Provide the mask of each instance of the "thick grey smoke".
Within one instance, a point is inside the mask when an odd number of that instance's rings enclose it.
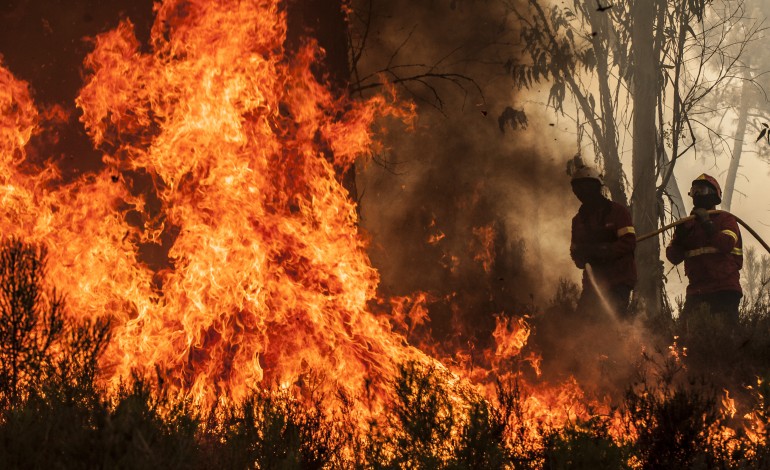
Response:
[[[361,69],[374,70],[409,64],[439,64],[429,72],[462,74],[475,82],[461,81],[464,90],[438,77],[426,78],[428,87],[417,80],[407,81],[400,90],[418,103],[418,124],[413,133],[396,132],[391,137],[390,168],[370,163],[359,179],[364,227],[373,234],[372,259],[381,270],[383,291],[400,295],[425,290],[440,298],[431,307],[434,333],[440,340],[461,330],[466,337],[488,334],[494,326],[494,314],[517,315],[529,312],[533,304],[546,305],[555,291],[559,275],[567,270],[570,212],[575,209],[563,164],[576,150],[568,150],[571,139],[568,133],[555,143],[550,133],[512,128],[499,120],[505,109],[519,100],[502,64],[515,53],[515,45],[508,43],[515,36],[499,2],[377,2],[373,4],[374,20]],[[480,252],[484,237],[493,231],[493,261],[485,263]],[[394,68],[402,76],[423,73],[427,68]],[[438,111],[435,91],[441,101]]]

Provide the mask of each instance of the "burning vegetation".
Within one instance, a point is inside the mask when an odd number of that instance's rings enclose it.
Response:
[[[157,4],[148,47],[142,46],[129,19],[96,37],[85,63],[86,78],[77,98],[78,119],[103,159],[100,168],[74,177],[41,153],[73,116],[56,105],[37,105],[27,84],[0,67],[0,221],[5,239],[0,249],[0,457],[1,467],[242,468],[755,468],[767,466],[766,340],[747,335],[768,325],[765,306],[759,303],[727,344],[717,324],[712,335],[693,342],[693,363],[667,330],[652,335],[644,326],[607,318],[575,318],[575,286],[564,281],[547,310],[509,301],[510,293],[490,286],[504,280],[505,262],[517,248],[495,222],[479,222],[462,246],[470,265],[448,250],[440,256],[444,273],[471,272],[491,287],[473,293],[490,307],[485,311],[461,311],[461,302],[421,292],[408,296],[384,295],[359,227],[356,203],[340,180],[358,158],[376,152],[380,143],[372,130],[383,117],[411,124],[415,108],[391,91],[359,101],[335,94],[316,70],[325,52],[309,39],[294,53],[286,55],[286,13],[277,1],[168,0]],[[726,376],[710,352],[714,344],[733,346],[745,364]],[[433,216],[422,226],[427,249],[443,250],[447,236]],[[694,381],[705,372],[718,372],[721,380]],[[430,323],[443,315],[445,326]]]

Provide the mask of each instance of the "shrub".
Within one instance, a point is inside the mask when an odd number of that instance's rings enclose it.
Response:
[[[618,446],[610,435],[607,420],[597,417],[585,423],[579,423],[548,434],[545,440],[544,467],[550,469],[588,470],[595,469],[622,469],[629,468],[627,450]]]
[[[306,401],[301,401],[286,389],[254,390],[243,402],[226,407],[221,410],[212,410],[212,415],[201,438],[205,443],[207,464],[202,468],[247,468],[254,467],[262,469],[318,469],[339,466],[343,459],[341,453],[345,444],[347,435],[341,429],[345,425],[333,421],[324,415],[327,405],[322,397],[312,397]]]

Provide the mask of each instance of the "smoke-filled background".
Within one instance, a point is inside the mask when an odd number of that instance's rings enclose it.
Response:
[[[418,103],[418,121],[414,132],[391,135],[389,152],[378,161],[368,163],[359,180],[364,227],[373,235],[372,258],[381,271],[383,290],[401,295],[422,289],[441,297],[433,307],[436,312],[434,329],[448,331],[446,320],[487,327],[495,313],[519,314],[534,303],[542,305],[552,296],[559,277],[569,275],[568,248],[570,214],[575,208],[563,164],[575,153],[573,134],[556,132],[546,124],[547,132],[531,127],[544,120],[537,113],[528,115],[530,130],[523,130],[524,123],[516,123],[518,131],[499,117],[518,100],[503,65],[517,50],[509,41],[515,36],[498,2],[446,2],[374,2],[369,43],[359,66],[368,71],[403,65],[426,64],[437,74],[459,74],[470,79],[421,78],[405,82],[400,90]],[[419,75],[428,68],[406,67],[394,71],[402,76]],[[487,242],[492,244],[490,254],[484,254]]]
[[[528,349],[541,356],[542,379],[560,381],[574,375],[586,388],[605,392],[625,383],[643,345],[654,342],[640,325],[623,324],[601,312],[593,319],[574,317],[571,303],[579,292],[579,271],[569,258],[571,219],[579,206],[570,189],[565,163],[578,152],[578,139],[570,124],[547,110],[541,90],[517,91],[503,66],[518,53],[517,32],[502,3],[493,1],[359,2],[357,10],[369,23],[367,45],[358,68],[368,71],[386,70],[390,78],[418,77],[404,82],[398,90],[418,103],[418,119],[414,132],[389,132],[389,149],[359,169],[358,187],[364,228],[371,237],[370,255],[381,276],[381,290],[385,296],[426,293],[430,322],[425,327],[440,344],[473,363],[480,351],[489,346],[496,319],[525,316],[532,329]],[[433,78],[420,76],[424,73],[458,74],[473,80]],[[357,16],[353,28],[366,29]]]
[[[483,349],[489,341],[496,317],[526,316],[533,330],[528,349],[542,356],[541,368],[546,380],[560,381],[572,375],[588,388],[607,390],[623,382],[641,348],[640,339],[646,335],[635,326],[621,324],[601,313],[595,319],[575,318],[570,303],[578,292],[560,281],[579,282],[579,271],[569,259],[571,219],[578,207],[565,172],[566,161],[579,151],[575,132],[548,113],[536,89],[533,93],[515,91],[503,65],[517,53],[516,32],[499,2],[425,2],[421,8],[395,1],[383,12],[383,25],[375,37],[381,44],[371,48],[383,54],[367,56],[376,71],[391,60],[392,51],[399,50],[397,58],[404,64],[429,64],[446,57],[436,71],[451,70],[473,78],[483,93],[468,85],[462,90],[452,84],[436,82],[443,101],[441,109],[436,109],[433,90],[414,82],[408,86],[419,96],[419,117],[415,132],[393,135],[390,157],[396,163],[389,169],[371,162],[360,177],[364,226],[372,235],[371,258],[382,275],[382,291],[403,296],[421,290],[431,294],[428,305],[434,339],[474,355],[474,348]],[[508,108],[526,111],[527,123],[503,119]],[[482,253],[487,227],[494,233],[489,261]]]

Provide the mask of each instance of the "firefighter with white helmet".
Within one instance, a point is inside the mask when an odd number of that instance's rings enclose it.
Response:
[[[585,165],[577,165],[571,172],[571,184],[573,192],[582,204],[577,214],[572,220],[572,234],[570,254],[577,267],[584,270],[589,264],[595,282],[591,282],[587,269],[583,275],[583,290],[577,307],[580,312],[590,314],[602,308],[599,299],[602,295],[618,315],[625,317],[629,314],[628,306],[631,292],[637,280],[637,276],[634,255],[636,244],[635,232],[629,211],[623,206],[608,199],[602,194],[603,178],[600,171],[593,167]]]

